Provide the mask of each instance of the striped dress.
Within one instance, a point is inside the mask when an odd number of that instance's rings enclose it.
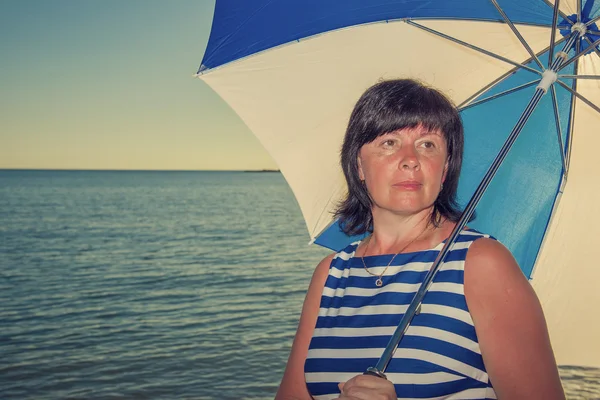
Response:
[[[382,288],[375,285],[376,278],[365,271],[361,258],[353,256],[360,242],[355,242],[336,254],[332,261],[321,299],[319,314],[305,364],[305,376],[308,389],[315,399],[333,399],[339,396],[338,383],[343,382],[375,365],[423,279],[444,243],[433,249],[398,255],[385,273]],[[463,230],[438,273],[423,301],[420,314],[415,316],[386,371],[387,378],[393,382],[399,399],[496,399],[483,362],[473,322],[464,297],[464,262],[469,247],[474,240],[487,236],[472,230]],[[392,255],[365,256],[365,264],[372,273],[379,275],[390,261]]]

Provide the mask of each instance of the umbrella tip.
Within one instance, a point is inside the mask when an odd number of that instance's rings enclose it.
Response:
[[[203,64],[202,63],[196,74],[196,76],[199,76],[205,73],[205,71],[210,70],[208,69],[210,68]]]

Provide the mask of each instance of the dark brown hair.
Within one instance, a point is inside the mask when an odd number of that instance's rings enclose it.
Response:
[[[335,214],[339,219],[341,227],[347,235],[358,235],[372,230],[371,199],[365,185],[361,183],[358,171],[358,155],[362,146],[387,133],[407,128],[413,128],[420,125],[429,130],[438,130],[442,132],[447,142],[448,160],[448,168],[443,187],[434,203],[434,208],[431,218],[431,222],[438,225],[443,217],[455,222],[460,218],[461,211],[456,200],[456,195],[463,154],[464,137],[462,122],[458,111],[451,101],[439,91],[410,79],[385,80],[371,87],[360,97],[350,117],[341,152],[341,163],[348,187],[348,194],[338,207]]]

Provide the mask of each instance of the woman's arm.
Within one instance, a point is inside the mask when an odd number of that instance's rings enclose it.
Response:
[[[468,306],[474,322],[484,362],[490,378],[499,399],[528,400],[542,399],[546,400],[565,399],[541,306],[531,286],[519,268],[511,253],[500,243],[492,239],[482,238],[472,244],[467,254],[465,265],[465,294]]]
[[[329,266],[335,254],[331,254],[319,263],[314,272],[304,303],[298,327],[284,374],[278,391],[276,396],[276,400],[302,400],[311,398],[306,386],[304,374],[304,365],[307,355],[309,346],[317,320],[322,292],[329,272]]]

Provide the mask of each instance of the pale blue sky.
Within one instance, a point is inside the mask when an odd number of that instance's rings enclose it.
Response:
[[[117,169],[256,169],[277,167],[262,147],[233,111],[203,82],[192,77],[199,65],[208,39],[215,0],[102,0],[0,0],[0,168]]]

